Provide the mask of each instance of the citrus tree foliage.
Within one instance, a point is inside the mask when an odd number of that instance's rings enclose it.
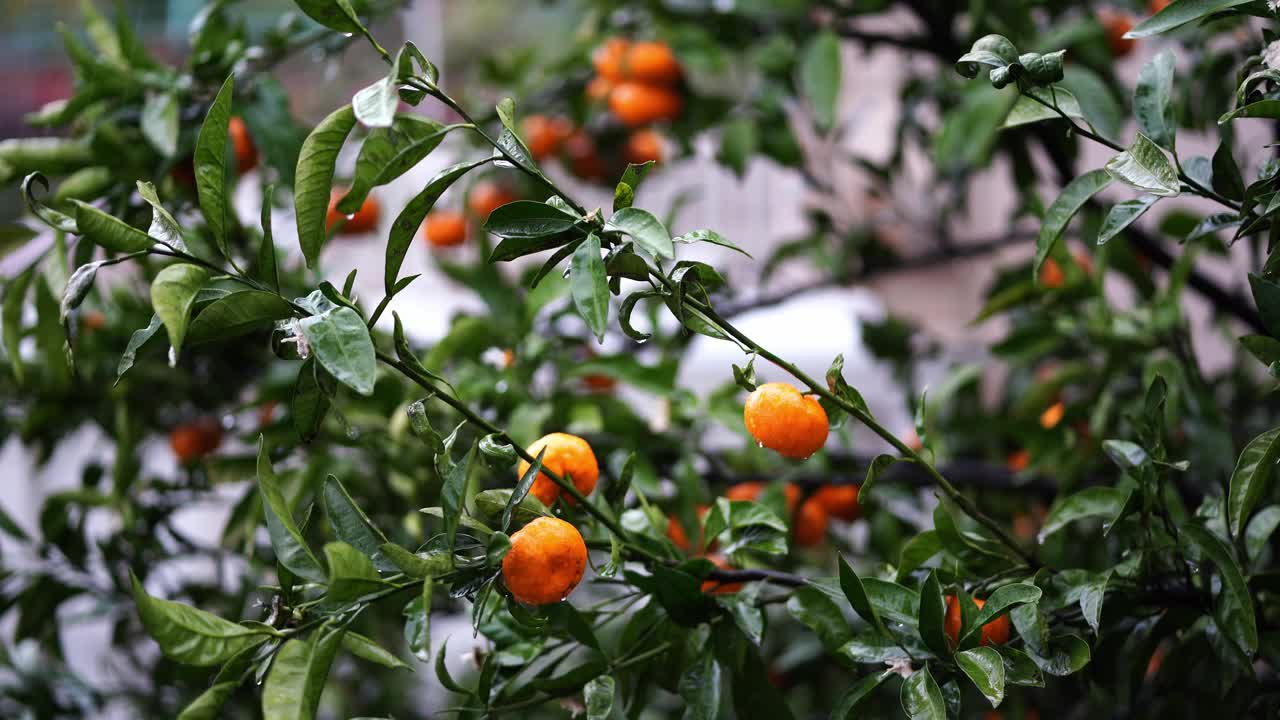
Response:
[[[591,3],[590,22],[547,67],[486,65],[485,82],[521,90],[530,109],[504,98],[492,110],[472,108],[413,44],[385,49],[368,28],[393,7],[342,0],[298,0],[301,16],[253,39],[224,3],[211,3],[195,25],[189,62],[176,69],[149,58],[127,24],[85,9],[90,47],[68,33],[77,91],[29,120],[67,133],[0,144],[0,176],[19,187],[32,216],[53,230],[54,244],[4,286],[5,429],[47,455],[86,422],[111,440],[113,461],[86,465],[78,488],[50,495],[35,532],[0,514],[0,529],[39,562],[6,567],[5,612],[16,618],[0,709],[19,717],[91,716],[111,701],[145,716],[289,718],[422,715],[411,690],[430,672],[451,695],[448,712],[474,717],[582,711],[589,717],[977,717],[994,708],[1016,715],[1271,716],[1280,702],[1274,534],[1280,518],[1272,476],[1280,450],[1268,397],[1280,358],[1280,295],[1274,237],[1280,182],[1266,132],[1237,127],[1280,117],[1273,8],[1245,0],[1174,0],[1127,27],[1077,7],[1029,8],[1023,3]],[[935,59],[907,69],[897,151],[883,164],[848,158],[890,188],[912,146],[928,148],[938,172],[938,227],[969,198],[966,181],[999,157],[1010,161],[1020,202],[1008,224],[1034,218],[1033,261],[1000,274],[979,319],[1005,317],[1010,331],[991,351],[1012,369],[995,405],[983,404],[979,369],[965,366],[914,401],[915,436],[900,437],[879,422],[836,357],[823,378],[812,377],[734,325],[734,289],[716,267],[681,257],[691,243],[739,247],[713,229],[685,228],[642,202],[652,168],[608,149],[656,121],[685,153],[708,130],[720,137],[719,162],[740,173],[761,154],[830,191],[804,142],[841,134],[842,43],[897,46]],[[520,190],[486,213],[474,263],[441,254],[439,266],[482,298],[486,313],[459,316],[435,346],[414,347],[389,303],[417,278],[400,272],[422,225],[432,245],[453,245],[456,227],[432,223],[447,192],[493,176]],[[427,182],[397,215],[386,238],[381,298],[356,298],[354,270],[340,286],[317,278],[326,246],[360,223],[371,193],[429,156],[447,136],[466,136],[468,154]],[[269,68],[295,50],[337,51],[353,44],[386,60],[386,71],[308,130],[298,127]],[[565,600],[528,606],[507,587],[520,530],[543,515],[572,523],[592,553],[586,581]],[[810,235],[783,246],[762,268],[809,257],[837,283],[910,262],[874,232],[817,210]],[[664,97],[648,115],[589,83],[605,76],[597,49],[625,35],[663,39],[681,71],[639,83]],[[791,431],[798,416],[743,416],[744,397],[769,381],[794,384],[836,432],[811,459],[769,433]],[[75,602],[110,623],[129,691],[96,689],[67,668]],[[1207,375],[1191,347],[1184,301],[1194,295],[1248,330],[1226,371]],[[560,137],[569,171],[615,189],[610,207],[589,207],[559,183],[528,119],[563,117],[582,130]],[[673,378],[691,335],[735,344],[743,353],[717,388],[677,389]],[[927,352],[908,324],[894,319],[867,327],[865,340],[913,390],[915,361]],[[216,546],[186,537],[178,511],[234,488],[233,508]],[[557,430],[586,437],[600,464],[593,488],[533,443]],[[1199,268],[1243,239],[1253,250],[1249,301]],[[236,216],[230,190],[254,160],[269,183],[257,226]],[[139,466],[147,436],[167,430],[183,472],[164,478]],[[287,262],[274,241],[270,207],[291,205],[302,262]],[[1127,88],[1111,68],[1134,39],[1161,47]],[[660,397],[664,412],[655,422],[609,391],[617,383]],[[432,642],[432,616],[466,614],[475,632]],[[859,21],[889,12],[918,19],[899,35],[865,32]],[[712,453],[701,441],[721,425],[743,436],[739,450]],[[1179,154],[1187,129],[1216,138],[1213,157]],[[215,580],[189,581],[166,569],[203,560],[218,568]],[[849,426],[874,432],[881,454],[850,453]],[[1101,167],[1075,167],[1083,142],[1110,149]],[[449,126],[403,110],[435,103],[458,116]],[[352,176],[335,179],[343,147],[360,147]],[[475,667],[455,676],[445,659],[467,648]],[[609,335],[627,350],[599,357],[586,350]],[[1132,287],[1123,304],[1103,293],[1104,278]],[[614,83],[635,82],[641,63],[623,60]],[[6,248],[33,238],[26,226],[5,229]],[[98,272],[129,272],[108,294]],[[822,498],[858,486],[852,504]],[[504,264],[537,255],[525,272]]]

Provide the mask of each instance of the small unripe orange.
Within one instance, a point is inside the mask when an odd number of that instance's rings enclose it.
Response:
[[[467,222],[462,213],[450,210],[436,210],[429,213],[425,221],[423,233],[425,238],[431,246],[438,248],[455,247],[461,245],[466,241],[467,233]]]

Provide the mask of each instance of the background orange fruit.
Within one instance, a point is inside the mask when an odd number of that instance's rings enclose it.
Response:
[[[732,594],[738,592],[742,589],[743,584],[738,582],[722,583],[715,580],[708,579],[703,582],[701,589],[702,593],[721,594]],[[705,557],[719,568],[725,570],[730,570],[734,569],[733,567],[724,556],[717,554],[712,554]]]
[[[825,540],[828,523],[828,514],[825,508],[815,498],[810,498],[802,503],[794,515],[792,527],[795,544],[800,547],[813,547],[819,545]]]
[[[541,605],[559,602],[568,596],[582,580],[587,562],[587,549],[581,534],[573,525],[557,518],[538,517],[511,536],[511,547],[503,559],[502,572],[506,587],[518,601],[532,605]]]
[[[476,184],[471,190],[468,196],[468,210],[474,218],[482,222],[486,220],[493,211],[502,206],[515,201],[517,199],[514,193],[501,184],[490,180],[484,180]]]
[[[618,83],[609,96],[609,107],[622,123],[630,127],[638,127],[656,122],[675,119],[680,114],[683,104],[682,99],[678,93],[672,90],[632,81]]]
[[[462,213],[450,210],[435,210],[428,214],[425,220],[423,234],[431,246],[439,248],[459,246],[466,241],[467,233],[467,222]]]
[[[681,74],[680,64],[669,46],[663,43],[654,41],[632,43],[625,51],[622,62],[623,75],[628,79],[650,84],[672,85],[679,81]]]
[[[253,169],[258,163],[257,152],[243,120],[238,116],[232,116],[229,121],[228,126],[229,135],[232,142],[237,163],[238,174],[243,174]]]
[[[380,215],[380,205],[374,196],[367,197],[361,207],[349,218],[336,208],[338,203],[346,194],[346,189],[335,189],[331,191],[331,196],[327,218],[327,228],[331,231],[341,223],[338,235],[347,235],[365,233],[376,229]]]
[[[523,138],[534,159],[540,161],[559,152],[565,140],[573,130],[572,123],[565,118],[552,118],[542,115],[530,115],[522,123]]]
[[[648,162],[661,163],[663,159],[663,142],[661,137],[656,131],[649,129],[644,129],[633,132],[628,136],[624,149],[624,158],[628,163],[641,164]]]
[[[981,631],[980,645],[1002,645],[1008,641],[1010,633],[1010,626],[1008,616],[1004,615],[984,625]],[[960,631],[962,623],[961,609],[957,595],[947,595],[947,610],[944,625],[945,632],[950,637],[953,644],[958,644]],[[984,600],[973,598],[975,605],[980,609],[986,604]]]
[[[850,484],[848,485],[829,485],[818,489],[813,495],[813,499],[823,506],[829,515],[847,521],[851,521],[857,518],[860,512],[860,507],[858,499],[859,491],[859,486]]]

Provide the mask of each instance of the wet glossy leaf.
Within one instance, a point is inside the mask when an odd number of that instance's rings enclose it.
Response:
[[[1170,160],[1158,146],[1144,135],[1138,134],[1133,142],[1126,151],[1108,161],[1104,168],[1108,175],[1141,191],[1163,197],[1172,197],[1179,194],[1180,186],[1176,169]]]
[[[606,720],[611,714],[614,702],[615,688],[615,679],[609,675],[601,675],[587,683],[583,690],[587,720]]]
[[[208,272],[201,267],[192,264],[180,263],[166,267],[160,271],[152,283],[150,292],[153,309],[163,322],[175,354],[180,351],[186,335],[190,313],[198,292],[203,288],[208,278]]]
[[[322,25],[331,29],[346,33],[356,33],[361,32],[361,25],[358,19],[353,13],[351,5],[345,0],[295,0],[296,4],[306,15]]]
[[[203,667],[221,664],[245,648],[264,641],[269,637],[263,630],[240,625],[185,604],[155,598],[147,594],[138,578],[130,573],[134,601],[146,632],[157,642],[166,656],[181,663]]]
[[[1104,170],[1094,170],[1076,178],[1067,185],[1048,209],[1045,214],[1037,241],[1035,259],[1033,270],[1033,279],[1038,282],[1041,267],[1074,215],[1095,195],[1111,183],[1111,178]]]
[[[355,548],[344,542],[329,542],[323,548],[329,570],[327,599],[332,602],[343,603],[353,601],[387,587],[387,583],[381,580],[370,559]]]
[[[329,671],[344,633],[343,629],[333,628],[326,624],[309,635],[305,640],[293,639],[286,641],[274,659],[262,690],[262,709],[264,720],[314,720]]]
[[[670,234],[660,221],[649,212],[636,208],[625,208],[615,213],[605,225],[605,230],[621,232],[631,236],[638,246],[660,258],[674,258],[674,247]]]
[[[1098,236],[1097,243],[1101,245],[1118,235],[1135,222],[1161,199],[1158,195],[1144,195],[1139,198],[1118,203],[1111,208],[1104,220]]]
[[[395,569],[389,562],[382,557],[381,547],[388,542],[386,536],[374,525],[367,515],[356,503],[339,480],[334,475],[328,475],[324,482],[322,498],[326,514],[337,538],[357,549],[376,564],[380,570],[391,571]]]
[[[246,290],[232,293],[209,304],[190,322],[187,332],[187,341],[193,344],[224,340],[268,327],[275,321],[286,319],[292,315],[292,308],[288,302],[275,293],[255,290]]]
[[[271,465],[265,441],[260,439],[257,463],[257,475],[259,492],[262,498],[266,527],[278,562],[294,574],[313,582],[323,583],[327,581],[327,575],[310,549],[293,519],[288,502],[284,496]]]
[[[993,707],[998,707],[1004,698],[1005,670],[1003,660],[999,652],[990,647],[979,647],[959,652],[954,656],[955,662]]]
[[[353,655],[357,657],[390,669],[406,669],[413,671],[412,667],[403,661],[393,653],[367,637],[348,631],[343,636],[341,641],[342,647]]]
[[[834,652],[851,639],[851,633],[843,614],[834,601],[822,591],[811,587],[801,587],[793,591],[787,603],[787,609],[792,616],[812,630],[828,651]]]
[[[603,342],[608,322],[609,292],[604,263],[601,256],[601,244],[599,239],[593,232],[579,245],[572,258],[570,274],[570,291],[579,314],[599,341]]]
[[[214,684],[202,693],[193,701],[177,716],[177,720],[218,720],[222,715],[222,708],[227,700],[239,686],[239,682],[228,681]]]
[[[118,364],[115,383],[119,383],[120,378],[133,366],[137,353],[144,344],[159,331],[163,324],[158,315],[153,315],[147,326],[133,332],[130,338]],[[19,366],[15,363],[15,371]]]
[[[1217,12],[1249,3],[1251,0],[1178,0],[1139,24],[1125,35],[1130,38],[1142,38],[1166,32],[1195,21]]]
[[[1239,536],[1247,524],[1251,514],[1270,486],[1277,462],[1280,458],[1280,428],[1274,428],[1256,437],[1248,443],[1239,458],[1231,477],[1227,498],[1227,515],[1231,534]]]
[[[336,383],[331,375],[317,364],[313,356],[307,359],[301,366],[295,386],[290,415],[295,431],[303,442],[311,442],[319,432],[329,408],[332,396],[336,389]]]
[[[721,683],[721,667],[708,647],[686,670],[679,681],[679,694],[686,704],[686,709],[682,720],[716,720],[720,705]]]
[[[299,242],[308,266],[314,268],[327,237],[327,217],[331,190],[337,156],[355,124],[355,116],[350,106],[344,106],[330,114],[311,132],[302,145],[295,174],[295,209]]]
[[[227,196],[226,168],[228,135],[235,76],[228,76],[208,110],[198,135],[193,162],[195,179],[200,207],[210,233],[223,256],[230,258],[228,246],[228,235],[234,220],[230,215],[231,210]]]
[[[914,672],[903,682],[900,693],[900,700],[902,708],[910,720],[946,720],[946,711],[941,690],[931,675],[927,664]]]
[[[1157,144],[1172,151],[1175,146],[1176,122],[1173,105],[1173,95],[1175,59],[1171,50],[1162,51],[1144,65],[1139,74],[1135,88],[1133,106],[1139,130]]]
[[[948,638],[944,630],[946,608],[940,583],[935,572],[931,572],[921,587],[920,598],[919,630],[922,638],[931,651],[940,657],[948,657],[951,651]]]
[[[372,395],[376,373],[376,354],[366,323],[357,312],[347,307],[340,307],[322,315],[305,318],[299,323],[301,330],[320,365],[338,380],[365,396]]]
[[[1083,490],[1058,501],[1051,509],[1039,536],[1041,541],[1075,521],[1088,518],[1102,518],[1107,526],[1114,524],[1118,514],[1125,508],[1130,492],[1110,487],[1094,487]]]
[[[1256,617],[1248,584],[1240,567],[1237,563],[1231,548],[1221,539],[1198,524],[1186,524],[1181,529],[1182,535],[1216,566],[1223,583],[1215,603],[1215,620],[1225,635],[1235,642],[1238,647],[1250,656],[1258,650],[1258,633]]]

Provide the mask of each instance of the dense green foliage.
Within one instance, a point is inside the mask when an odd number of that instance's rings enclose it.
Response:
[[[0,531],[37,562],[5,562],[0,612],[13,618],[0,711],[7,717],[90,717],[109,705],[142,717],[422,717],[417,674],[432,673],[452,697],[436,706],[467,717],[563,714],[580,705],[588,717],[979,717],[996,707],[1007,716],[1272,717],[1280,708],[1280,616],[1275,473],[1280,441],[1271,393],[1280,368],[1280,164],[1255,126],[1280,117],[1280,49],[1272,7],[1258,0],[1176,0],[1130,33],[1159,47],[1128,88],[1117,78],[1117,47],[1089,7],[1015,0],[874,2],[592,2],[553,54],[498,52],[461,82],[444,76],[411,42],[390,53],[366,29],[394,3],[297,0],[304,14],[255,39],[235,19],[234,2],[208,5],[182,68],[152,60],[126,26],[86,10],[89,47],[67,33],[77,94],[29,119],[62,135],[0,143],[0,179],[16,186],[54,241],[4,285],[4,429],[46,457],[87,423],[112,441],[111,463],[91,461],[75,489],[49,495],[34,533],[0,512]],[[896,148],[883,163],[851,157],[890,202],[911,153],[933,158],[941,234],[976,198],[970,181],[995,163],[1011,168],[1018,202],[1007,226],[1033,219],[1038,233],[999,239],[1035,247],[1032,261],[1000,272],[979,319],[1004,318],[1009,332],[990,351],[1010,372],[994,393],[975,366],[960,367],[925,393],[915,371],[936,350],[902,319],[865,326],[864,340],[909,390],[917,437],[904,439],[883,427],[837,359],[816,379],[733,325],[740,294],[716,267],[680,257],[695,242],[739,249],[713,229],[678,228],[678,208],[645,209],[643,190],[663,169],[606,158],[604,172],[568,170],[615,189],[611,208],[588,208],[535,158],[521,118],[562,115],[606,149],[632,132],[586,95],[595,49],[617,35],[662,39],[681,61],[681,113],[661,125],[684,155],[707,132],[721,140],[717,160],[739,174],[758,156],[803,175],[816,193],[832,192],[805,140],[839,138],[849,45],[891,45],[932,59],[904,67]],[[425,217],[481,177],[520,189],[469,238],[481,257],[440,254],[433,261],[482,300],[485,312],[457,316],[439,343],[415,348],[390,302],[417,278],[401,274]],[[355,273],[326,266],[331,188],[346,185],[343,213],[459,135],[462,160],[426,183],[389,226],[380,300],[354,297]],[[567,601],[531,608],[512,599],[500,571],[516,530],[545,513],[573,522],[593,552],[589,577]],[[963,253],[948,243],[923,257],[906,257],[878,228],[815,209],[810,232],[760,260],[764,280],[784,262],[810,261],[834,285]],[[299,127],[270,68],[296,50],[339,51],[351,45],[385,58],[387,71],[309,130]],[[823,452],[797,462],[758,447],[743,427],[742,398],[761,381],[788,381],[820,399],[834,431]],[[601,484],[587,497],[547,470],[571,497],[548,508],[531,495],[530,442],[556,430],[588,437],[602,468]],[[803,501],[824,486],[860,484],[861,518],[802,546],[783,486],[793,481]],[[125,689],[93,687],[66,668],[76,621],[106,620]],[[196,451],[172,477],[141,466],[146,442],[211,416],[230,440]],[[236,217],[232,117],[241,117],[261,155],[264,211],[256,226]],[[744,354],[716,388],[677,388],[674,378],[694,334],[736,344]],[[1198,363],[1185,304],[1207,298],[1230,336],[1230,363],[1211,376]],[[198,501],[233,494],[233,510],[215,546],[185,536],[180,511]],[[1203,268],[1231,254],[1249,258],[1252,302]],[[475,631],[435,650],[431,619],[441,613],[469,616]],[[269,209],[291,205],[300,247],[277,248]],[[671,540],[672,521],[717,544],[724,566]],[[661,417],[644,416],[611,382],[659,398]],[[913,17],[901,35],[864,32],[861,19]],[[1189,134],[1212,136],[1213,157],[1178,155]],[[765,479],[757,501],[724,498],[728,485]],[[742,439],[731,451],[709,450],[707,436],[726,427]],[[403,107],[444,106],[459,122],[445,126]],[[446,657],[473,649],[474,671],[454,678]],[[871,429],[881,455],[852,447],[852,426]],[[32,228],[3,228],[6,251],[32,241]],[[983,644],[984,624],[1012,626],[1007,644]],[[352,175],[334,180],[346,146],[360,146]],[[1088,145],[1108,149],[1102,167],[1076,167]],[[515,94],[481,115],[468,96]],[[212,579],[171,570],[203,561],[218,567]],[[703,583],[743,583],[739,592],[706,594]],[[505,263],[536,254],[542,261],[515,273]]]

